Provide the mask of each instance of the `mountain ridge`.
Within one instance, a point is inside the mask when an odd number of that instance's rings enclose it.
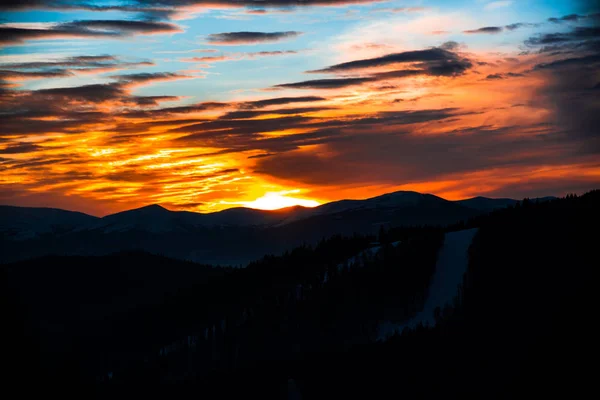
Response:
[[[403,191],[390,193],[363,200],[341,200],[310,208],[297,206],[278,210],[261,210],[239,207],[206,214],[183,211],[172,211],[155,204],[111,214],[101,218],[63,210],[48,211],[36,209],[0,206],[0,262],[10,262],[49,254],[68,255],[101,255],[122,251],[139,250],[152,252],[174,258],[218,265],[236,265],[245,264],[266,254],[276,254],[303,244],[313,244],[325,237],[336,235],[350,236],[356,233],[376,235],[382,227],[433,225],[443,226],[456,223],[508,205],[506,199],[497,200],[484,198],[462,201],[450,201],[434,195]],[[509,205],[517,203],[510,198]],[[48,219],[42,216],[49,213]]]
[[[363,199],[344,199],[322,204],[315,207],[292,206],[274,210],[265,210],[243,207],[236,207],[209,213],[201,213],[184,210],[170,210],[159,204],[152,204],[99,217],[75,211],[46,207],[24,207],[8,205],[0,205],[0,235],[17,240],[30,239],[40,235],[64,233],[70,231],[79,232],[87,230],[102,230],[106,233],[142,230],[156,233],[177,232],[184,232],[202,227],[224,227],[233,226],[254,227],[281,226],[310,218],[347,212],[357,212],[363,210],[415,206],[423,202],[429,202],[433,204],[452,203],[480,211],[490,211],[499,208],[515,205],[519,200],[504,198],[489,198],[481,196],[453,201],[430,194],[411,191],[398,191]],[[58,216],[68,219],[67,223],[57,220]],[[538,200],[550,200],[556,197],[545,197]]]
[[[34,210],[57,210],[67,212],[81,214],[90,217],[100,219],[136,211],[140,212],[145,210],[166,211],[173,213],[186,213],[206,216],[245,211],[251,211],[263,213],[279,213],[297,210],[318,210],[325,207],[330,208],[350,203],[355,204],[387,199],[402,196],[406,197],[413,196],[413,198],[429,196],[435,198],[459,204],[464,204],[477,201],[504,202],[515,204],[523,200],[508,198],[493,198],[482,196],[477,196],[469,198],[457,200],[447,200],[442,197],[428,193],[422,193],[414,191],[397,191],[362,199],[346,199],[336,200],[318,205],[314,207],[308,207],[297,205],[272,210],[268,210],[246,207],[234,207],[217,211],[204,213],[186,210],[171,210],[167,208],[159,203],[155,203],[135,208],[120,211],[102,216],[101,217],[78,211],[58,208],[56,207],[30,207],[0,204],[0,209],[7,208]],[[558,198],[554,196],[543,196],[545,197],[529,198],[533,201],[538,200],[544,201]]]

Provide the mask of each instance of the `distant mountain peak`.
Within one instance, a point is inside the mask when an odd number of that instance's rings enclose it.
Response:
[[[137,209],[159,210],[169,211],[169,210],[159,204],[151,204],[140,208]]]
[[[421,193],[413,191],[398,191],[394,192],[388,193],[378,196],[375,197],[377,198],[414,198],[426,196],[426,194]]]
[[[158,204],[153,204],[149,205],[133,209],[123,211],[112,215],[135,214],[142,213],[146,214],[147,213],[166,213],[170,212],[169,210],[162,206]]]
[[[425,194],[413,191],[397,191],[395,192],[389,193],[374,197],[366,200],[366,202],[374,202],[374,203],[386,206],[401,206],[416,205],[422,201],[427,199],[431,200],[436,199],[440,201],[445,201],[445,200],[436,196],[428,194]]]

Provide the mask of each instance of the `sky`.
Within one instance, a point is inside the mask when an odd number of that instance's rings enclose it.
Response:
[[[372,1],[368,0],[110,0],[10,0],[0,3],[0,204],[54,207],[101,215],[158,203],[169,209],[211,212],[233,207],[274,208],[293,205],[311,206],[345,198],[363,199],[402,189],[430,193],[452,200],[478,196],[520,198],[583,192],[600,187],[600,13],[597,1],[549,0]]]

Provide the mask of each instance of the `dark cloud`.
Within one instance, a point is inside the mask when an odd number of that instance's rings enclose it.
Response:
[[[81,0],[3,0],[0,4],[0,9],[7,10],[32,9],[85,9],[99,11],[106,11],[117,10],[135,12],[139,12],[148,10],[157,12],[172,8],[190,6],[240,7],[249,8],[248,12],[253,13],[261,13],[267,8],[297,7],[310,6],[334,6],[354,4],[365,4],[379,2],[383,0],[305,0],[301,1],[295,0],[263,0],[259,2],[255,0],[147,0],[115,1],[113,5],[101,6],[92,5],[89,1]]]
[[[535,70],[552,69],[556,69],[568,67],[582,67],[596,65],[600,62],[600,54],[591,55],[582,57],[575,57],[567,58],[539,64],[535,65],[533,69]]]
[[[511,146],[501,145],[497,147],[497,139],[506,130],[494,130],[489,127],[482,127],[469,134],[456,134],[452,133],[441,136],[413,135],[408,131],[386,129],[385,118],[378,124],[370,124],[349,130],[331,131],[324,131],[320,133],[324,138],[319,142],[325,143],[335,149],[334,154],[325,159],[314,153],[298,152],[294,149],[257,160],[255,172],[283,179],[289,179],[306,184],[326,184],[333,181],[339,184],[375,182],[387,182],[397,184],[401,182],[427,180],[451,172],[461,172],[482,169],[490,165],[490,160],[495,158],[494,165],[498,163],[498,156],[509,150],[519,148],[519,144],[515,143]],[[468,157],[463,156],[466,148],[475,152]]]
[[[400,53],[389,54],[384,56],[346,62],[318,70],[307,72],[314,73],[339,73],[363,69],[406,63],[416,63],[415,68],[407,71],[418,71],[418,73],[432,75],[456,75],[462,73],[473,65],[468,59],[461,57],[457,54],[439,47],[429,49],[423,50],[407,51]],[[406,72],[407,70],[397,73],[399,74],[406,73],[408,76],[416,72]],[[454,43],[449,42],[442,45],[454,47]]]
[[[157,81],[186,78],[187,76],[170,73],[145,73],[113,76],[118,80],[112,83],[34,90],[0,90],[0,107],[2,111],[2,124],[0,124],[0,137],[23,134],[45,134],[57,132],[72,134],[84,133],[88,131],[87,124],[94,124],[97,130],[114,128],[114,115],[118,114],[123,118],[166,116],[178,112],[191,112],[195,109],[208,108],[209,104],[153,110],[155,112],[146,114],[144,108],[159,106],[162,102],[178,100],[178,96],[134,96],[131,92],[132,87],[138,84],[146,84]],[[111,103],[108,109],[104,103]]]
[[[74,74],[70,72],[65,70],[32,71],[20,71],[4,70],[0,70],[0,79],[5,80],[26,80],[31,79],[54,78],[61,78],[71,76]]]
[[[12,144],[5,148],[0,150],[0,154],[14,154],[29,153],[34,152],[40,149],[38,145],[31,143],[15,143],[17,144]]]
[[[452,41],[448,41],[439,46],[439,48],[449,51],[454,51],[458,50],[461,46],[458,42]]]
[[[13,70],[48,69],[57,70],[62,67],[64,70],[81,71],[112,68],[119,69],[131,67],[146,66],[151,66],[155,64],[149,61],[129,62],[124,61],[112,55],[97,55],[93,56],[84,56],[68,57],[54,61],[36,62],[8,63],[0,64],[0,68]]]
[[[525,41],[525,45],[531,46],[550,45],[592,39],[600,38],[600,27],[596,26],[590,27],[578,27],[568,32],[542,34],[532,37]]]
[[[158,118],[169,117],[178,114],[186,114],[206,111],[223,109],[231,107],[231,104],[218,102],[204,102],[185,106],[169,107],[153,110],[129,110],[122,113],[123,117],[135,119],[136,118],[141,118],[145,119],[150,118]],[[172,123],[167,120],[168,125]],[[178,124],[175,120],[173,124]]]
[[[518,29],[524,26],[524,23],[514,23],[512,24],[506,25],[505,28],[511,31]]]
[[[562,54],[572,54],[584,52],[589,52],[600,53],[600,38],[598,39],[593,39],[578,41],[564,41],[542,46],[538,51],[540,53],[546,53],[552,56]]]
[[[463,31],[463,33],[470,34],[494,34],[499,33],[503,31],[503,27],[493,26],[487,26],[489,27],[484,27],[476,29]]]
[[[515,23],[507,25],[504,28],[509,30],[512,31],[525,27],[534,27],[539,26],[539,24],[527,23]]]
[[[63,78],[72,76],[78,74],[93,74],[143,66],[150,66],[155,64],[148,61],[129,62],[121,60],[114,56],[108,55],[83,56],[69,57],[60,59],[53,61],[44,61],[13,63],[0,63],[0,90],[13,88],[19,86],[14,82],[33,79],[42,79]]]
[[[9,26],[0,26],[0,45],[19,44],[29,40],[43,40],[65,38],[112,38],[121,37],[139,34],[149,34],[172,33],[180,32],[181,30],[178,26],[170,23],[153,21],[115,20],[79,20],[53,25],[46,29],[21,28]]]
[[[572,22],[577,22],[583,19],[585,19],[589,16],[584,16],[576,14],[571,14],[558,18],[548,18],[548,21],[553,23]]]
[[[352,61],[347,62],[340,64],[333,65],[329,67],[308,72],[315,73],[320,73],[345,72],[360,69],[385,66],[392,64],[431,61],[444,61],[450,58],[454,58],[457,56],[453,53],[439,48],[433,48],[433,49],[410,51],[385,55],[385,56]]]
[[[84,10],[96,12],[122,12],[136,14],[136,18],[148,21],[175,19],[182,16],[192,8],[198,7],[207,8],[247,8],[244,12],[248,14],[264,14],[269,9],[278,12],[290,12],[300,7],[321,6],[336,6],[356,4],[365,4],[379,2],[386,0],[269,0],[262,1],[252,0],[117,0],[109,2],[96,2],[97,4],[88,0],[3,0],[0,4],[0,11],[10,11],[31,9],[70,10]]]
[[[276,85],[275,87],[280,88],[315,89],[330,89],[346,87],[364,84],[364,83],[380,81],[390,79],[395,79],[421,75],[442,76],[455,76],[463,73],[472,66],[472,62],[466,60],[449,61],[438,63],[429,63],[425,69],[418,69],[396,70],[376,73],[363,77],[356,77],[312,80],[290,83]]]
[[[109,101],[113,101],[125,104],[141,106],[155,105],[162,101],[176,100],[176,96],[133,96],[129,91],[129,86],[137,83],[141,84],[156,81],[178,79],[186,76],[169,73],[154,73],[150,74],[135,74],[114,76],[120,81],[103,84],[94,84],[72,87],[55,88],[30,91],[9,91],[0,96],[0,105],[4,112],[5,123],[8,119],[37,118],[56,116],[62,121],[40,121],[51,127],[53,123],[60,127],[63,122],[67,128],[71,121],[81,124],[83,120],[95,120],[105,117],[105,113],[93,111],[94,105]]]
[[[193,133],[193,135],[182,138],[179,140],[187,140],[191,138],[203,139],[224,137],[223,132],[227,132],[227,140],[233,142],[234,136],[239,136],[250,135],[258,133],[289,129],[296,127],[300,124],[309,122],[310,118],[299,116],[287,116],[279,118],[248,120],[210,120],[197,124],[190,125],[170,130],[170,132],[177,133]]]
[[[369,77],[364,78],[350,78],[328,79],[324,79],[312,80],[290,83],[275,85],[275,87],[280,88],[309,89],[331,89],[340,88],[363,84],[363,83],[375,81],[377,78]]]
[[[126,97],[126,92],[119,84],[91,84],[77,87],[58,88],[37,90],[32,94],[44,97],[50,97],[59,100],[74,100],[98,103],[110,100]]]
[[[188,79],[193,78],[192,76],[175,73],[163,72],[156,73],[140,73],[134,74],[112,75],[111,78],[115,79],[124,84],[140,84],[161,81],[168,81],[182,79]]]
[[[322,140],[310,139],[326,145],[325,156],[316,151],[310,152],[290,150],[257,160],[255,172],[282,179],[309,185],[319,185],[334,182],[338,184],[373,184],[373,182],[393,184],[430,181],[444,177],[449,180],[448,184],[460,186],[462,174],[470,172],[482,172],[492,168],[516,168],[520,171],[536,165],[560,165],[578,160],[577,148],[571,143],[561,143],[561,138],[554,134],[541,135],[526,134],[515,137],[510,133],[534,131],[540,128],[536,126],[507,126],[499,128],[492,126],[472,126],[431,135],[414,134],[412,129],[399,126],[388,127],[384,117],[380,123],[371,123],[349,129],[325,130],[318,133]],[[482,184],[489,178],[483,175]]]
[[[504,79],[517,77],[521,77],[525,76],[525,75],[521,73],[517,73],[509,72],[507,73],[500,73],[490,74],[484,79],[489,80],[500,80]]]
[[[167,33],[181,32],[180,27],[171,23],[152,21],[120,20],[80,20],[61,24],[58,26],[68,30],[82,30],[107,31],[122,34],[130,33],[131,34],[144,34]]]
[[[283,97],[252,101],[241,103],[240,107],[249,109],[266,107],[274,105],[282,105],[294,103],[298,103],[315,102],[327,100],[325,98],[316,96],[304,96],[302,97]]]
[[[560,58],[539,63],[533,67],[531,73],[543,76],[546,84],[539,89],[533,101],[533,106],[543,107],[551,111],[551,120],[563,133],[565,141],[581,140],[579,149],[584,154],[594,154],[600,151],[600,137],[598,129],[600,125],[600,103],[596,92],[590,89],[600,81],[600,50],[591,53],[587,51],[583,52],[577,50],[565,57],[562,53]],[[592,32],[588,29],[585,35],[571,35],[568,37],[588,37],[587,33]],[[577,32],[572,30],[571,34]]]
[[[270,42],[275,42],[296,37],[302,34],[302,32],[293,31],[275,32],[255,32],[243,31],[241,32],[229,32],[213,34],[208,35],[207,40],[210,44],[223,45],[233,45],[252,44]]]
[[[341,74],[373,68],[402,64],[406,64],[410,69],[404,69],[372,73],[362,77],[343,77],[335,79],[321,79],[276,85],[275,87],[286,88],[317,89],[331,89],[363,84],[363,83],[421,75],[440,76],[451,76],[460,75],[473,66],[470,60],[450,51],[439,47],[429,49],[389,54],[384,56],[341,63],[319,70],[307,71],[311,73],[330,73]],[[456,47],[454,43],[448,42],[445,47]]]
[[[260,154],[247,157],[249,159],[255,159],[269,157],[275,155],[274,153],[263,153],[265,154]]]
[[[179,100],[181,98],[178,96],[136,96],[132,99],[137,104],[141,106],[156,106],[163,102]]]
[[[359,118],[311,118],[303,116],[285,116],[278,118],[250,120],[223,120],[209,121],[172,130],[171,132],[188,133],[176,140],[184,145],[193,145],[197,142],[225,149],[218,154],[254,150],[261,150],[268,154],[284,152],[296,149],[302,145],[332,143],[347,133],[363,129],[370,129],[383,131],[406,125],[443,120],[461,114],[459,110],[452,108],[442,109],[411,111],[381,112]],[[294,134],[266,138],[260,134],[265,132],[291,130],[298,129],[308,130],[308,133]]]
[[[409,70],[397,70],[377,73],[370,76],[375,80],[394,79],[421,75],[425,72],[423,70],[415,69],[411,69]]]
[[[219,119],[246,119],[258,117],[265,115],[277,114],[280,115],[289,115],[302,114],[327,110],[336,109],[331,107],[306,107],[302,108],[291,108],[271,110],[251,110],[235,111],[229,112],[219,117]]]
[[[0,45],[19,44],[29,40],[38,40],[66,38],[86,38],[113,37],[117,37],[121,35],[116,32],[82,30],[62,29],[58,27],[54,27],[49,29],[34,29],[0,26]]]
[[[107,62],[113,62],[117,60],[115,56],[107,55],[101,55],[97,56],[81,56],[65,58],[57,61],[45,62],[32,62],[14,63],[2,64],[3,68],[16,69],[37,69],[51,67],[51,68],[60,67],[80,67],[101,66],[105,66]]]

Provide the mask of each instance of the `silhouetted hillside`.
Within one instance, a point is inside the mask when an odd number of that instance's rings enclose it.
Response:
[[[262,398],[285,398],[291,385],[306,399],[373,398],[396,392],[407,398],[533,398],[554,395],[581,397],[594,381],[591,370],[581,360],[595,342],[594,320],[595,232],[600,221],[600,190],[583,195],[541,202],[528,201],[443,228],[407,227],[380,229],[378,235],[334,236],[313,246],[302,246],[278,256],[266,256],[242,269],[214,268],[143,253],[126,253],[101,257],[50,257],[2,266],[4,308],[13,344],[9,359],[29,371],[27,380],[80,396],[94,392],[105,398],[219,397],[258,396]],[[377,341],[381,323],[410,321],[424,306],[432,283],[444,234],[478,228],[469,251],[468,271],[452,303],[433,311],[434,326],[418,326],[384,342]]]
[[[161,254],[174,258],[212,264],[229,265],[244,265],[268,253],[279,254],[305,243],[313,245],[323,238],[334,235],[375,234],[383,227],[430,225],[443,225],[458,222],[483,212],[435,196],[413,192],[396,192],[364,200],[346,200],[329,203],[313,208],[294,207],[273,211],[266,211],[243,208],[236,208],[208,214],[170,211],[158,205],[153,205],[123,212],[92,220],[56,234],[40,236],[15,235],[31,240],[12,240],[7,237],[0,238],[1,249],[0,262],[9,262],[51,254],[60,255],[104,255],[120,251],[144,251]]]
[[[595,310],[596,234],[600,220],[600,190],[585,195],[541,203],[524,201],[516,207],[500,211],[473,221],[469,225],[478,225],[480,229],[471,248],[470,262],[459,306],[439,310],[436,327],[420,327],[384,343],[366,345],[349,352],[313,355],[293,374],[305,398],[324,399],[334,397],[368,398],[394,392],[408,398],[437,398],[486,399],[559,397],[566,398],[584,397],[595,390],[593,372],[585,360],[597,340],[592,316]]]
[[[67,211],[53,208],[37,208],[4,206],[0,206],[0,240],[25,240],[38,238],[38,237],[65,233],[70,232],[79,227],[89,225],[99,218],[78,212]]]

